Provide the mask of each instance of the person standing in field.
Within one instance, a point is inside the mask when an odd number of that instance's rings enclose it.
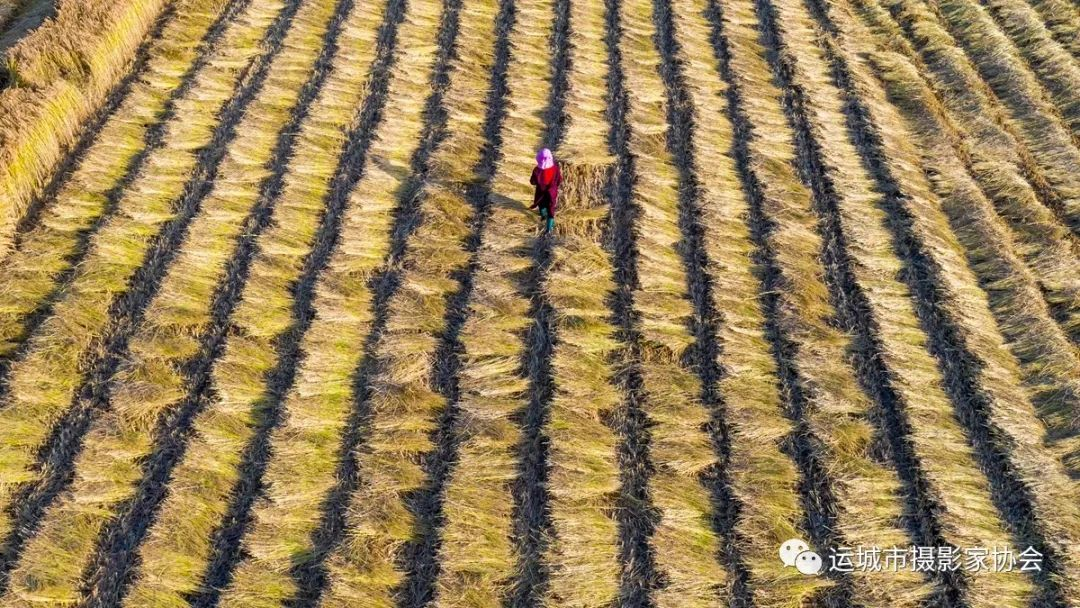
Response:
[[[554,230],[555,213],[558,200],[558,190],[562,179],[560,170],[549,149],[544,148],[537,153],[536,160],[536,166],[533,170],[530,183],[535,186],[534,201],[529,209],[538,208],[546,233]]]

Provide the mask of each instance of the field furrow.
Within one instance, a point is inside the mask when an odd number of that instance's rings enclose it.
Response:
[[[496,37],[499,5],[493,2],[469,2],[459,8],[458,40],[449,77],[439,79],[449,85],[440,99],[446,113],[445,136],[430,159],[425,188],[421,194],[420,225],[409,245],[398,299],[388,309],[392,316],[387,324],[387,342],[381,346],[389,364],[381,379],[402,400],[416,393],[430,405],[440,404],[430,412],[429,450],[419,459],[424,475],[419,491],[400,495],[414,518],[412,538],[400,551],[405,575],[397,589],[398,606],[430,606],[435,600],[440,569],[439,551],[449,473],[456,462],[460,436],[457,432],[461,341],[460,333],[468,314],[476,268],[474,261],[487,216],[486,179],[490,175],[498,149],[491,123],[480,118],[498,110],[505,98],[488,86],[499,47],[505,48],[506,37]],[[379,391],[379,383],[368,387]]]
[[[1074,144],[1080,140],[1076,132],[1080,122],[1080,100],[1075,93],[1080,84],[1080,64],[1052,36],[1036,12],[1022,0],[979,0],[978,4],[990,14],[997,25],[1012,41],[1015,51],[1026,63],[1048,94],[1073,131]]]
[[[259,238],[246,283],[226,333],[227,340],[211,371],[212,393],[194,421],[194,433],[172,476],[168,492],[139,552],[141,566],[123,605],[188,605],[184,597],[214,595],[233,558],[226,549],[239,539],[222,535],[245,516],[233,501],[253,501],[251,450],[274,417],[273,408],[282,395],[280,359],[294,359],[305,321],[310,322],[314,285],[341,231],[370,238],[388,230],[391,209],[357,203],[358,195],[353,192],[382,102],[377,79],[387,72],[386,60],[375,62],[393,49],[393,34],[401,15],[384,5],[356,5],[348,7],[329,74],[296,133],[289,168],[276,200],[271,223]]]
[[[444,32],[456,32],[458,43],[455,60],[443,57],[435,81],[443,83],[438,102],[446,111],[446,137],[425,155],[425,187],[403,193],[416,201],[407,241],[395,246],[393,270],[382,273],[376,297],[382,310],[378,341],[368,345],[370,362],[361,369],[356,398],[362,407],[352,420],[354,442],[363,447],[348,471],[357,480],[340,496],[339,535],[326,564],[327,588],[320,605],[417,606],[430,602],[434,586],[432,528],[438,515],[436,466],[449,466],[441,451],[448,448],[437,431],[447,413],[449,397],[439,379],[439,366],[448,364],[439,354],[454,330],[451,323],[469,256],[467,249],[476,209],[460,187],[480,180],[474,169],[483,151],[485,139],[480,118],[485,112],[485,82],[491,63],[496,6],[492,3],[467,3],[461,7],[450,5]]]
[[[522,432],[518,447],[518,472],[512,489],[513,505],[513,526],[517,559],[516,582],[510,602],[515,605],[538,605],[551,589],[549,565],[543,558],[554,530],[551,515],[549,422],[555,391],[553,364],[554,350],[559,338],[555,311],[544,288],[544,278],[553,263],[554,239],[541,236],[532,240],[528,247],[532,265],[519,277],[518,286],[529,300],[527,316],[531,321],[525,334],[525,352],[522,363],[522,372],[528,382],[525,409],[517,415]],[[553,21],[548,43],[550,74],[546,106],[541,114],[538,147],[557,148],[562,141],[568,117],[566,97],[570,84],[569,69],[570,39],[570,0],[555,0],[552,5]],[[524,173],[526,162],[516,160]]]
[[[488,110],[484,127],[490,144],[476,170],[483,183],[472,192],[481,218],[479,240],[468,266],[472,292],[468,315],[460,329],[455,432],[457,460],[445,479],[435,604],[444,607],[492,607],[541,592],[544,582],[529,565],[530,543],[515,526],[536,520],[537,514],[522,511],[546,506],[522,501],[517,484],[523,472],[523,451],[542,447],[527,444],[522,426],[529,425],[529,405],[537,396],[529,375],[529,356],[536,356],[535,345],[529,345],[530,312],[529,278],[535,276],[536,214],[525,207],[532,201],[528,177],[537,148],[541,147],[553,93],[551,41],[555,30],[554,3],[545,0],[503,2],[494,28],[497,36]]]
[[[10,26],[11,22],[16,16],[22,4],[21,0],[4,0],[0,2],[0,30],[5,30]]]
[[[807,167],[817,161],[805,147],[797,149],[781,114],[779,90],[747,87],[756,100],[764,92],[775,101],[759,105],[756,117],[746,112],[737,74],[724,74],[736,85],[726,90],[732,106],[711,100],[704,92],[716,89],[715,98],[723,99],[720,77],[713,66],[714,84],[699,74],[695,101],[715,119],[696,121],[702,141],[696,148],[712,162],[698,164],[710,173],[708,196],[715,210],[704,230],[717,259],[732,266],[733,251],[753,251],[757,242],[756,263],[761,264],[765,280],[759,309],[731,300],[736,294],[726,291],[717,300],[725,340],[724,363],[738,376],[749,370],[783,378],[784,408],[775,392],[755,390],[759,403],[744,404],[738,397],[746,391],[724,393],[737,435],[731,440],[742,467],[734,469],[735,489],[744,499],[745,509],[788,507],[788,519],[800,513],[793,496],[796,482],[801,490],[808,519],[803,521],[818,552],[857,542],[875,546],[903,545],[907,537],[900,523],[900,484],[895,473],[869,455],[879,411],[859,389],[854,371],[843,362],[852,345],[832,324],[833,311],[822,268],[808,261],[822,255],[821,242],[808,237],[814,233],[809,192],[795,180],[793,161]],[[751,171],[752,155],[761,153],[746,141],[763,122],[771,154],[786,153],[790,160],[787,169],[768,176],[788,182],[787,207],[781,212],[787,226],[776,225],[771,243],[761,229],[768,216],[752,216],[753,228],[730,226],[746,208],[740,177],[759,200],[770,193],[755,181],[763,177]],[[851,578],[839,577],[840,586],[829,593],[860,603],[918,604],[928,591],[918,575],[857,571]],[[758,569],[776,568],[772,549],[797,533],[793,529],[762,530],[752,519],[735,532],[760,544],[750,553],[759,561]],[[745,27],[721,26],[731,45],[720,44],[720,55],[731,54],[722,70],[730,71],[737,53],[743,68],[766,71],[761,51],[744,58],[746,42],[753,39],[748,19]],[[743,276],[714,272],[718,285],[731,285],[758,294],[747,259]],[[803,107],[788,107],[801,134],[797,141],[805,145],[809,136]],[[709,43],[690,22],[686,39],[699,49]],[[736,332],[742,326],[756,329],[756,343]],[[732,122],[740,127],[739,148],[732,149]],[[752,14],[746,6],[724,7],[725,13]],[[803,246],[791,258],[776,252],[795,249],[789,243],[797,241]],[[798,480],[785,452],[798,463],[802,480]],[[738,422],[753,419],[755,430],[743,430]],[[709,155],[709,151],[732,150],[732,156]],[[768,451],[762,448],[767,438],[776,447]],[[771,33],[766,38],[775,50],[777,42]],[[751,432],[755,437],[744,444],[739,440]],[[756,469],[746,466],[756,456]]]
[[[618,532],[613,512],[619,479],[616,457],[617,436],[605,420],[619,405],[613,358],[618,348],[617,331],[607,305],[614,290],[614,267],[601,242],[609,227],[605,186],[610,182],[612,158],[608,155],[607,86],[609,80],[607,54],[604,44],[605,4],[570,0],[568,13],[570,34],[568,39],[566,85],[561,102],[561,134],[548,136],[559,141],[556,155],[565,180],[560,190],[560,216],[555,239],[547,239],[538,246],[550,248],[539,275],[557,343],[552,344],[550,366],[552,389],[544,432],[547,440],[547,478],[550,530],[544,549],[543,568],[546,574],[545,604],[565,606],[607,606],[617,598],[619,589]]]
[[[422,404],[415,391],[402,391],[412,399],[389,395],[389,381],[372,376],[372,367],[401,351],[383,349],[402,319],[394,317],[395,286],[410,280],[394,274],[424,212],[416,208],[419,184],[426,168],[434,122],[425,122],[424,99],[428,98],[428,120],[439,111],[438,100],[430,100],[431,83],[440,82],[453,41],[457,6],[411,0],[408,15],[399,29],[398,60],[388,86],[386,109],[368,154],[369,166],[355,188],[371,208],[396,209],[393,225],[379,231],[385,239],[367,241],[362,262],[348,255],[353,243],[344,241],[320,279],[315,302],[316,317],[301,346],[302,358],[296,382],[284,403],[282,424],[274,429],[269,446],[270,458],[264,478],[265,499],[255,504],[251,531],[244,539],[244,553],[250,557],[241,562],[220,603],[224,606],[284,606],[294,595],[311,602],[325,584],[322,560],[343,538],[341,511],[360,480],[376,473],[349,463],[357,449],[362,426],[373,416],[357,407],[379,411],[376,403],[386,397],[390,404]],[[422,434],[424,425],[408,421],[406,413],[397,410],[394,423]],[[365,450],[405,448],[391,441],[363,445]],[[401,352],[410,367],[432,358]],[[322,314],[338,305],[355,311],[348,315]],[[339,379],[327,394],[327,373]],[[431,41],[441,41],[441,54]],[[348,295],[340,289],[350,284]]]
[[[633,204],[633,185],[636,179],[635,160],[629,149],[629,94],[623,55],[623,10],[619,0],[606,0],[606,27],[605,40],[609,65],[607,117],[611,124],[610,151],[615,158],[614,174],[608,193],[610,212],[610,230],[605,243],[614,267],[615,289],[609,301],[619,347],[612,356],[614,371],[613,381],[619,393],[618,408],[606,417],[607,424],[615,431],[617,439],[616,463],[619,471],[619,486],[614,498],[614,516],[617,524],[619,571],[619,602],[634,605],[649,605],[652,588],[656,585],[655,566],[648,538],[656,511],[648,509],[647,422],[641,403],[641,334],[634,315],[633,291],[637,286],[638,258],[639,254],[634,236],[640,208]]]
[[[996,102],[975,86],[957,69],[961,64],[940,60],[945,54],[938,51],[927,56],[936,67],[928,66],[905,40],[902,32],[888,14],[875,4],[859,1],[856,9],[870,27],[868,34],[883,48],[893,50],[913,65],[912,77],[904,77],[898,69],[885,70],[898,94],[919,97],[921,106],[906,106],[918,115],[919,124],[936,130],[936,138],[944,137],[1006,226],[1006,231],[1015,242],[1013,249],[1032,273],[1052,315],[1074,344],[1080,344],[1080,278],[1074,270],[1080,262],[1080,240],[1052,214],[1054,195],[1029,154],[1014,136]],[[889,65],[900,66],[895,60]]]
[[[621,521],[624,546],[624,600],[651,596],[658,606],[714,605],[726,581],[726,572],[720,562],[720,540],[715,529],[712,497],[704,477],[719,467],[718,458],[708,428],[712,413],[703,401],[703,384],[691,362],[702,347],[694,335],[692,290],[707,289],[702,277],[685,267],[701,261],[693,252],[694,242],[700,248],[694,214],[697,201],[680,199],[680,187],[693,189],[693,168],[685,154],[672,154],[686,149],[689,124],[669,131],[668,121],[680,116],[670,113],[669,85],[674,77],[672,63],[661,54],[674,52],[669,12],[654,13],[654,4],[645,0],[633,0],[620,3],[620,52],[626,99],[624,154],[631,156],[634,181],[622,204],[633,210],[632,271],[620,279],[625,301],[621,327],[628,343],[629,373],[622,377],[629,398],[619,413],[625,438],[622,456],[624,506],[629,514]],[[647,553],[624,544],[648,541]],[[658,36],[657,21],[667,31]],[[652,577],[661,577],[664,583],[657,586]]]
[[[760,300],[761,280],[757,274],[762,267],[747,222],[749,209],[739,165],[733,110],[738,88],[727,84],[728,70],[717,53],[722,53],[717,5],[703,0],[678,0],[672,4],[679,60],[683,62],[682,79],[687,107],[681,121],[693,125],[693,136],[683,153],[691,156],[697,176],[704,279],[709,282],[708,303],[698,302],[700,319],[716,318],[714,322],[700,322],[699,336],[703,346],[698,365],[713,375],[706,386],[706,399],[713,409],[714,441],[725,465],[715,476],[714,502],[724,506],[718,513],[734,601],[748,601],[755,593],[762,605],[775,605],[798,581],[778,581],[788,577],[775,558],[775,548],[799,534],[798,527],[804,515],[797,491],[799,473],[794,461],[784,450],[784,440],[793,429],[785,417],[777,381],[778,374],[766,332],[766,323]],[[795,598],[810,590],[795,590]],[[775,596],[768,589],[780,586]]]
[[[50,177],[63,170],[87,137],[97,129],[101,113],[108,113],[139,73],[152,39],[177,13],[178,2],[171,0],[140,0],[119,4],[110,0],[86,0],[59,2],[44,0],[36,4],[52,15],[8,48],[9,39],[2,42],[4,59],[0,100],[0,258],[13,247],[15,233],[38,213],[43,190],[49,186]]]
[[[57,601],[75,601],[102,531],[110,529],[128,544],[146,527],[145,516],[129,515],[124,502],[131,500],[146,472],[148,485],[161,484],[170,467],[161,458],[178,450],[155,442],[181,432],[203,400],[209,369],[254,252],[254,238],[267,226],[291,149],[274,143],[295,130],[319,88],[330,59],[330,52],[317,67],[320,49],[335,49],[337,32],[328,34],[336,3],[327,0],[308,4],[298,12],[283,43],[291,52],[274,57],[266,83],[237,128],[240,135],[226,154],[212,190],[203,205],[210,211],[194,219],[188,237],[145,315],[145,321],[129,342],[129,355],[113,382],[110,402],[112,409],[93,422],[75,462],[73,486],[50,508],[12,575],[9,605],[23,605],[27,598],[50,597]],[[107,596],[117,581],[107,571],[117,562],[115,542],[105,531],[103,557],[92,576],[110,581],[100,586]],[[122,524],[113,519],[123,512]]]
[[[939,138],[944,126],[924,109],[931,103],[914,68],[897,54],[874,54],[871,61],[893,101],[902,112],[909,130],[917,136],[924,166],[960,241],[965,247],[970,264],[988,297],[997,322],[1009,347],[1020,363],[1025,383],[1033,394],[1040,416],[1048,430],[1047,444],[1060,454],[1071,476],[1080,477],[1080,422],[1074,414],[1080,410],[1080,361],[1064,330],[1080,331],[1080,312],[1069,315],[1059,326],[1054,323],[1051,310],[1044,306],[1036,280],[1013,252],[1015,246],[979,188],[964,171],[948,144]]]
[[[702,411],[683,421],[687,428],[681,432],[694,439],[694,433],[706,434],[716,461],[692,474],[673,475],[662,469],[653,478],[654,498],[661,514],[653,537],[657,561],[667,581],[654,596],[659,606],[712,606],[720,592],[729,589],[728,574],[741,584],[746,571],[741,554],[734,547],[731,517],[724,520],[720,514],[731,499],[725,464],[730,455],[729,433],[717,387],[720,376],[717,315],[712,306],[711,259],[706,250],[701,219],[703,206],[701,174],[693,148],[697,138],[697,123],[685,73],[680,63],[683,48],[678,40],[683,27],[677,27],[672,3],[652,2],[653,41],[658,55],[656,69],[665,93],[663,109],[668,123],[667,150],[678,176],[678,223],[682,238],[679,248],[686,274],[686,293],[693,311],[686,329],[694,336],[695,344],[685,358],[702,386],[699,398]],[[664,447],[670,460],[681,450],[675,446]],[[723,556],[728,562],[717,563],[724,544],[733,549]],[[674,429],[667,432],[669,443],[680,431]],[[728,537],[720,539],[721,530]],[[635,113],[631,104],[631,119]]]
[[[863,41],[847,37],[826,46],[839,84],[848,94],[852,133],[879,188],[886,192],[883,203],[896,252],[906,268],[904,275],[913,296],[917,314],[928,336],[928,345],[937,360],[948,393],[980,464],[989,478],[991,495],[1017,545],[1030,545],[1047,557],[1042,571],[1034,573],[1039,601],[1058,602],[1075,595],[1078,578],[1076,558],[1067,548],[1075,545],[1080,503],[1076,496],[1077,486],[1070,482],[1062,465],[1044,445],[1046,431],[1021,383],[1021,369],[1006,347],[993,318],[986,294],[980,290],[973,272],[967,267],[962,247],[918,166],[918,158],[898,115],[855,51],[869,52]],[[986,600],[1000,606],[1000,597]]]
[[[735,2],[724,6],[726,35],[738,94],[734,122],[744,121],[748,139],[741,169],[752,197],[751,235],[762,251],[765,328],[782,382],[785,410],[796,428],[786,442],[802,473],[800,487],[809,517],[806,527],[811,543],[821,553],[844,546],[905,546],[910,532],[903,525],[904,502],[903,479],[874,453],[883,406],[873,388],[846,359],[860,346],[844,334],[852,328],[837,326],[836,319],[850,285],[840,286],[842,268],[836,258],[839,237],[814,212],[837,196],[874,196],[867,183],[861,183],[857,154],[834,134],[845,127],[836,95],[828,99],[826,90],[807,97],[798,85],[810,85],[800,62],[821,60],[813,55],[812,34],[775,4],[756,2],[761,42],[754,42],[749,19],[754,7]],[[835,577],[839,587],[829,593],[844,601],[870,605],[882,604],[921,605],[929,590],[921,574],[859,571]],[[773,73],[774,85],[749,75]]]
[[[148,48],[146,65],[138,69],[134,83],[103,122],[86,135],[87,142],[72,151],[71,167],[61,167],[34,206],[38,211],[24,222],[25,228],[16,234],[15,247],[0,262],[0,274],[4,277],[0,295],[0,376],[4,373],[28,335],[47,318],[50,306],[88,251],[88,243],[111,215],[128,185],[136,178],[152,151],[164,144],[164,135],[177,114],[177,103],[185,97],[211,58],[224,52],[217,46],[236,14],[248,3],[243,0],[190,0],[177,7],[181,15],[169,21]]]
[[[880,0],[903,29],[908,38],[943,80],[963,81],[963,85],[1001,103],[1008,121],[1037,163],[1044,177],[1056,195],[1052,202],[1054,210],[1075,235],[1080,236],[1080,178],[1074,168],[1080,165],[1080,153],[1065,127],[1055,117],[1056,112],[1043,100],[1031,75],[1020,69],[1006,52],[997,56],[988,46],[990,40],[983,40],[980,52],[966,51],[958,43],[975,44],[987,34],[983,26],[990,17],[975,10],[949,13],[957,16],[951,25],[930,6],[911,0]],[[961,17],[975,18],[974,25],[967,28],[957,27]]]
[[[269,58],[276,53],[293,12],[274,2],[242,13],[239,27],[230,30],[222,47],[230,49],[214,70],[201,73],[184,102],[184,129],[170,129],[165,145],[126,192],[114,215],[96,236],[70,284],[65,287],[50,315],[30,340],[26,353],[11,365],[0,416],[3,439],[0,475],[0,533],[7,538],[15,524],[24,536],[65,471],[95,410],[78,405],[100,405],[101,395],[150,299],[160,288],[162,276],[185,237],[190,221],[197,213],[239,119],[265,76]],[[259,67],[238,83],[239,73],[253,57]],[[17,510],[8,509],[14,499],[20,503]],[[22,540],[10,539],[6,543],[17,545]],[[259,46],[265,35],[265,49]]]
[[[554,353],[559,341],[557,313],[545,287],[545,281],[554,261],[555,239],[541,237],[533,240],[529,248],[532,264],[519,279],[519,287],[530,301],[527,316],[531,321],[525,335],[525,353],[522,370],[528,382],[526,408],[520,413],[521,439],[519,443],[518,472],[512,492],[514,503],[514,531],[518,561],[515,587],[511,601],[513,605],[538,605],[551,592],[549,563],[543,559],[555,530],[551,515],[552,499],[549,481],[551,470],[550,424],[556,388]],[[552,7],[553,22],[548,44],[551,75],[547,104],[541,116],[541,131],[537,145],[557,150],[565,134],[570,109],[567,105],[567,94],[571,85],[570,69],[571,35],[571,0],[555,0]],[[577,169],[559,160],[565,183],[578,179]],[[595,589],[603,594],[605,588],[601,583]],[[567,589],[570,594],[581,590]]]
[[[1055,40],[1065,48],[1075,59],[1080,60],[1080,11],[1066,0],[1027,0],[1029,4],[1036,10]]]
[[[811,178],[817,180],[818,206],[830,234],[831,264],[838,266],[834,280],[840,288],[837,299],[850,298],[847,328],[862,335],[870,351],[862,354],[860,365],[873,368],[875,359],[885,364],[879,367],[880,380],[866,375],[867,384],[890,382],[908,368],[894,361],[890,352],[901,353],[906,346],[909,363],[919,356],[921,370],[933,370],[933,362],[926,353],[924,337],[916,333],[906,336],[907,345],[888,333],[895,327],[916,327],[916,321],[903,284],[894,278],[900,275],[900,266],[896,260],[884,222],[882,189],[861,161],[860,152],[846,132],[847,122],[843,95],[832,82],[832,67],[824,51],[818,46],[788,45],[790,71],[787,84],[808,115],[807,136],[819,153],[822,167],[811,168]],[[970,602],[993,601],[995,605],[1019,605],[1027,591],[1026,581],[1016,576],[961,582],[955,574],[938,573],[940,601],[957,601],[952,594],[963,588],[970,589]],[[798,4],[778,0],[774,3],[778,27],[784,36],[792,40],[819,39],[821,34]],[[911,412],[911,396],[890,390],[893,394],[885,397],[883,387],[875,389],[886,399],[901,398]],[[911,461],[898,460],[897,465],[901,471],[911,470]],[[969,472],[968,484],[975,488],[980,480]],[[931,397],[940,404],[945,404],[944,394],[938,393]],[[893,426],[893,433],[906,434],[901,423]],[[940,484],[937,491],[948,492],[954,485]],[[984,529],[993,530],[994,521],[981,522]],[[924,459],[919,460],[924,469],[934,467]],[[958,427],[952,426],[956,439],[962,437]],[[933,427],[939,430],[944,424],[938,420]]]

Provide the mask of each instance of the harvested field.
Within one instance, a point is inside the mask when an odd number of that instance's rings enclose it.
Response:
[[[1080,608],[1080,6],[1073,0],[64,0],[0,2],[9,83],[0,104],[0,608],[565,608]],[[542,146],[553,150],[564,177],[553,232],[531,211],[533,157]],[[780,558],[792,539],[806,544],[795,567]]]

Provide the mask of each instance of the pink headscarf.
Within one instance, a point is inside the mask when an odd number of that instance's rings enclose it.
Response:
[[[541,169],[547,169],[554,166],[554,160],[551,151],[547,148],[542,148],[537,154],[536,158],[537,166]]]

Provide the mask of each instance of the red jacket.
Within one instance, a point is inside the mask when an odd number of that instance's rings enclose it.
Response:
[[[532,207],[548,207],[549,211],[553,213],[557,207],[558,195],[558,190],[561,183],[561,172],[557,163],[553,167],[543,170],[535,166],[530,179],[530,183],[536,186],[534,196],[534,201]]]

